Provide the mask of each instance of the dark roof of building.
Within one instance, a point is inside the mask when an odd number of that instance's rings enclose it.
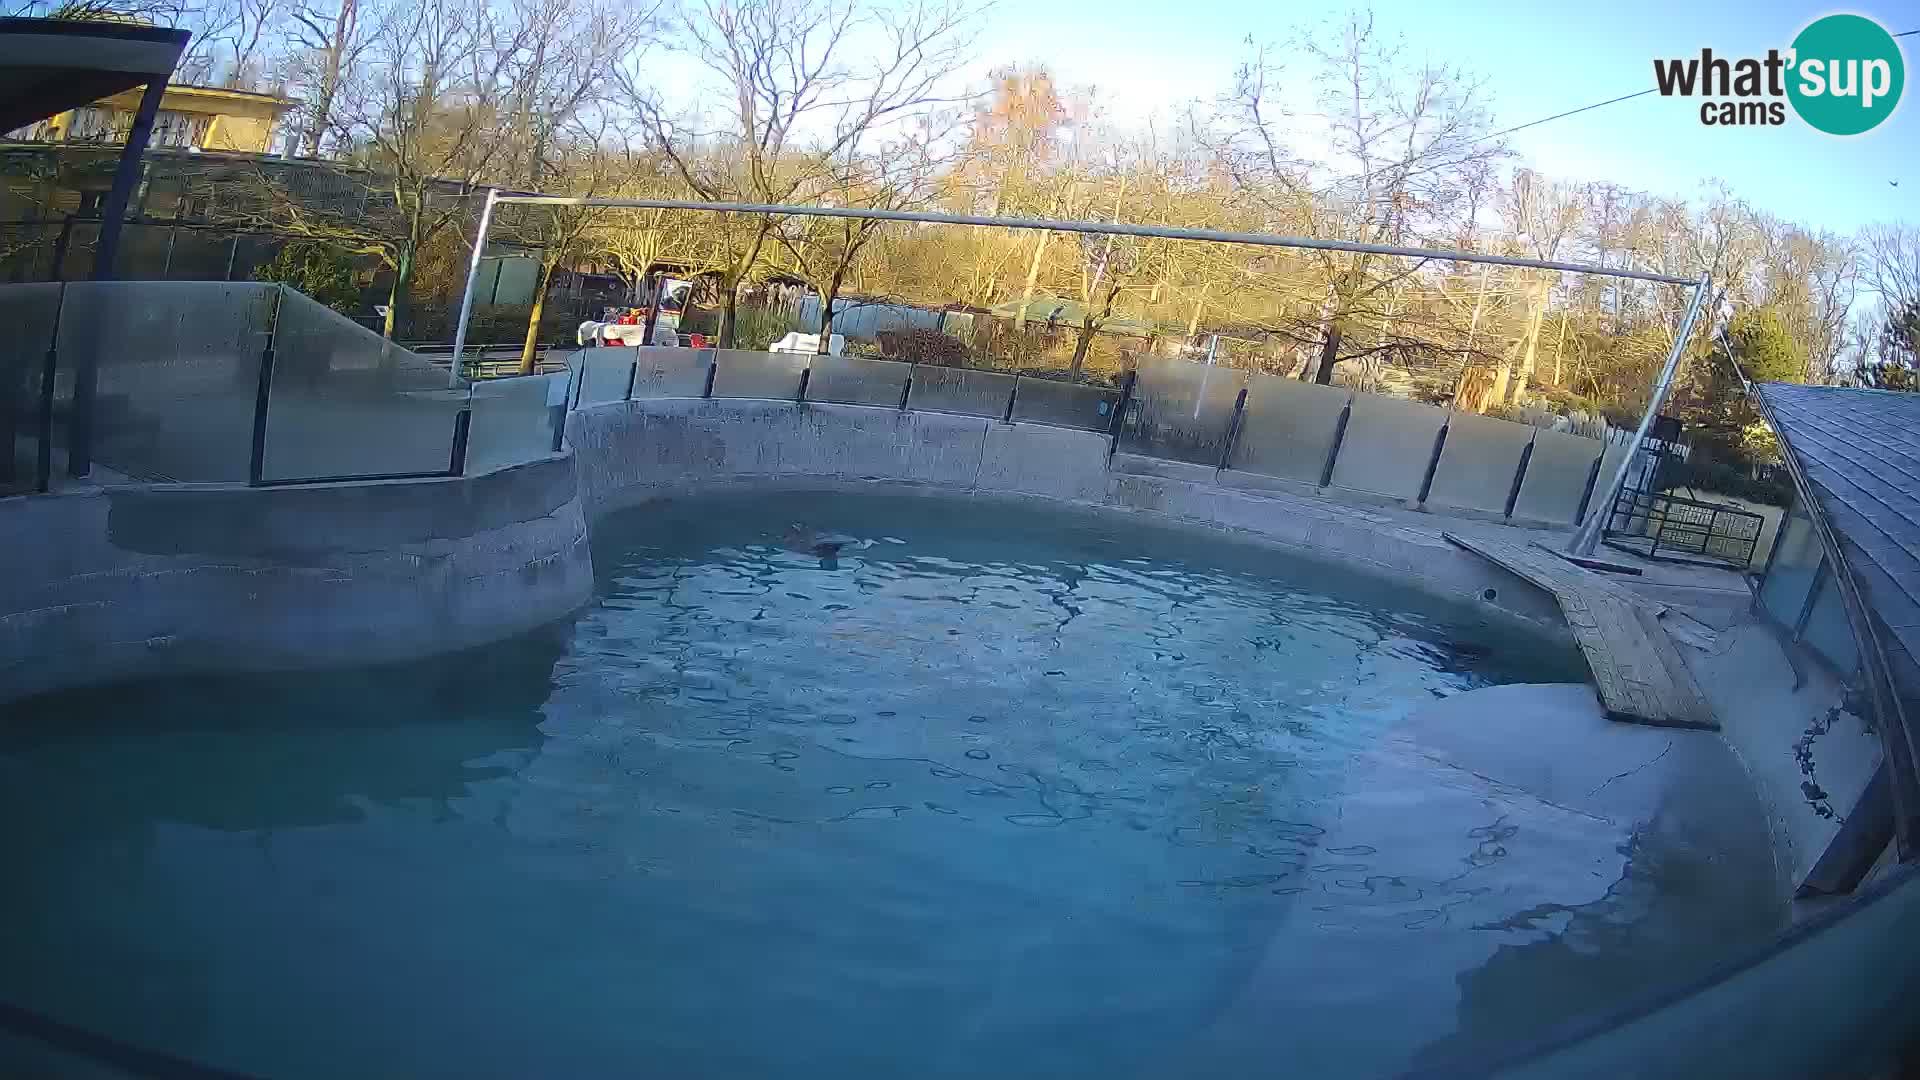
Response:
[[[41,18],[0,18],[0,132],[9,131],[137,86],[168,78],[189,38],[187,31],[116,22]]]
[[[1759,387],[1773,417],[1802,468],[1819,506],[1839,539],[1845,559],[1877,619],[1892,636],[1882,644],[1905,655],[1889,656],[1902,696],[1920,696],[1920,671],[1913,659],[1920,656],[1920,394],[1901,392],[1773,383]]]

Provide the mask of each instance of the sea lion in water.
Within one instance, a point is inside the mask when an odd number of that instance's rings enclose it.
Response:
[[[779,541],[782,547],[794,552],[829,560],[836,558],[843,548],[863,548],[869,543],[845,534],[820,532],[800,523],[789,524]]]

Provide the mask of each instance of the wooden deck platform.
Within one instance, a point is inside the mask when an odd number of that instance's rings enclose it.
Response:
[[[1611,719],[1660,726],[1713,729],[1720,727],[1672,641],[1659,622],[1656,607],[1598,575],[1539,548],[1445,532],[1447,541],[1481,556],[1554,595],[1592,671],[1602,704]]]

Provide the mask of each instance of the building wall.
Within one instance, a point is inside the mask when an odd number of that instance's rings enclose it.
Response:
[[[201,149],[256,153],[271,153],[275,121],[292,106],[292,102],[267,95],[216,88],[180,86],[167,88],[161,99],[161,114],[178,114],[204,121],[194,145]],[[114,128],[123,129],[130,124],[144,91],[135,89],[101,99],[90,107],[92,116],[78,109],[60,114],[46,121],[45,136],[54,141],[95,136],[87,128],[98,125],[106,114],[113,114]]]

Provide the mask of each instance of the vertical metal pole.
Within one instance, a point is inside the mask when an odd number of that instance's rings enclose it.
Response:
[[[1627,453],[1604,489],[1598,489],[1593,493],[1602,497],[1596,500],[1601,507],[1613,507],[1654,420],[1659,413],[1669,393],[1681,358],[1707,294],[1710,279],[1704,273],[1696,285],[1683,321],[1641,421],[1629,443]],[[1595,554],[1604,525],[1612,515],[1609,511],[1591,515],[1576,531],[1566,548],[1569,554],[1588,556]]]
[[[119,243],[128,207],[167,82],[164,77],[148,83],[126,140],[103,212],[91,280],[98,281],[114,280]],[[98,373],[98,336],[88,335],[76,358],[69,432],[68,475],[82,478],[90,474],[93,436],[93,415]]]
[[[450,366],[450,386],[457,386],[460,376],[462,356],[481,262],[493,212],[499,196],[499,189],[489,188],[473,246],[457,324]]]
[[[147,84],[121,155],[107,201],[104,205],[91,280],[113,280],[120,238],[127,210],[167,82],[163,77]]]
[[[262,351],[257,381],[249,466],[249,486],[260,486],[265,479],[264,474],[268,420],[275,362],[278,321],[287,286],[279,285],[272,289],[272,310],[266,344]]]

